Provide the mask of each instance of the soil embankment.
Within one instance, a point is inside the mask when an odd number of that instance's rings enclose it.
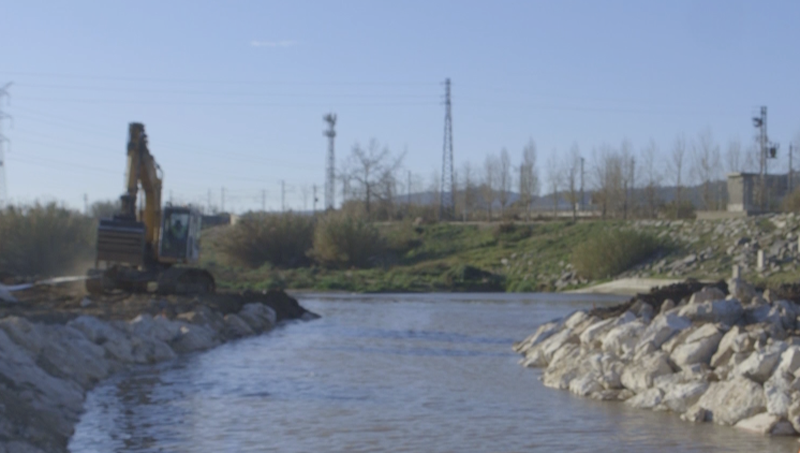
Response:
[[[283,321],[312,319],[318,316],[307,311],[293,298],[282,291],[227,293],[197,296],[163,296],[121,293],[102,296],[87,296],[77,287],[38,287],[15,293],[18,303],[0,303],[0,441],[0,452],[64,452],[82,411],[85,394],[101,380],[131,366],[169,360],[180,354],[206,350],[230,340],[267,332]]]
[[[578,311],[564,318],[543,324],[536,332],[513,347],[525,357],[521,361],[522,366],[545,368],[541,378],[545,386],[567,390],[577,395],[601,400],[620,401],[637,408],[674,412],[688,422],[713,422],[763,434],[800,436],[800,297],[797,285],[786,285],[774,290],[759,291],[739,278],[708,285],[693,281],[666,286],[635,297],[617,306]]]

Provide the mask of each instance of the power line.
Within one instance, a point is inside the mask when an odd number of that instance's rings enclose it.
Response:
[[[445,79],[445,116],[444,137],[441,184],[440,193],[440,218],[450,220],[454,218],[454,197],[453,156],[453,145],[452,126],[450,78]]]

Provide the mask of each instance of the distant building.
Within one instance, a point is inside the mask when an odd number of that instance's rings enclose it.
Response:
[[[790,180],[788,174],[778,175],[765,175],[763,182],[760,173],[730,173],[727,180],[728,199],[727,212],[743,212],[749,215],[777,211],[782,200],[790,191]]]

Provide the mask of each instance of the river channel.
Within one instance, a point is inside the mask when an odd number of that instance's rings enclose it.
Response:
[[[635,452],[795,452],[800,446],[793,438],[772,439],[710,424],[693,425],[672,414],[632,409],[618,403],[598,402],[544,387],[538,380],[539,371],[520,367],[510,345],[528,335],[541,323],[595,303],[607,303],[612,299],[595,296],[554,294],[459,294],[339,296],[300,294],[301,305],[323,316],[318,321],[290,323],[265,335],[229,343],[208,352],[186,356],[169,363],[140,368],[102,383],[89,394],[84,414],[69,445],[72,452],[435,452],[584,452],[626,451]]]

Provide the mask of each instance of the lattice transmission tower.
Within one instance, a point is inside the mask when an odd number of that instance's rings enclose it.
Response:
[[[442,169],[441,177],[440,198],[440,219],[452,220],[455,216],[455,192],[453,172],[453,142],[452,123],[450,78],[445,79],[445,118]]]
[[[3,125],[3,120],[11,117],[2,111],[2,103],[4,97],[9,97],[8,89],[12,83],[10,82],[0,88],[0,208],[4,208],[8,200],[6,181],[6,175],[5,144],[9,142],[8,138],[3,135],[2,127]]]
[[[326,171],[325,190],[325,209],[334,209],[335,201],[335,164],[334,143],[334,139],[336,135],[335,128],[337,117],[335,113],[329,113],[323,117],[324,121],[328,123],[328,129],[322,133],[329,139],[328,147]]]

